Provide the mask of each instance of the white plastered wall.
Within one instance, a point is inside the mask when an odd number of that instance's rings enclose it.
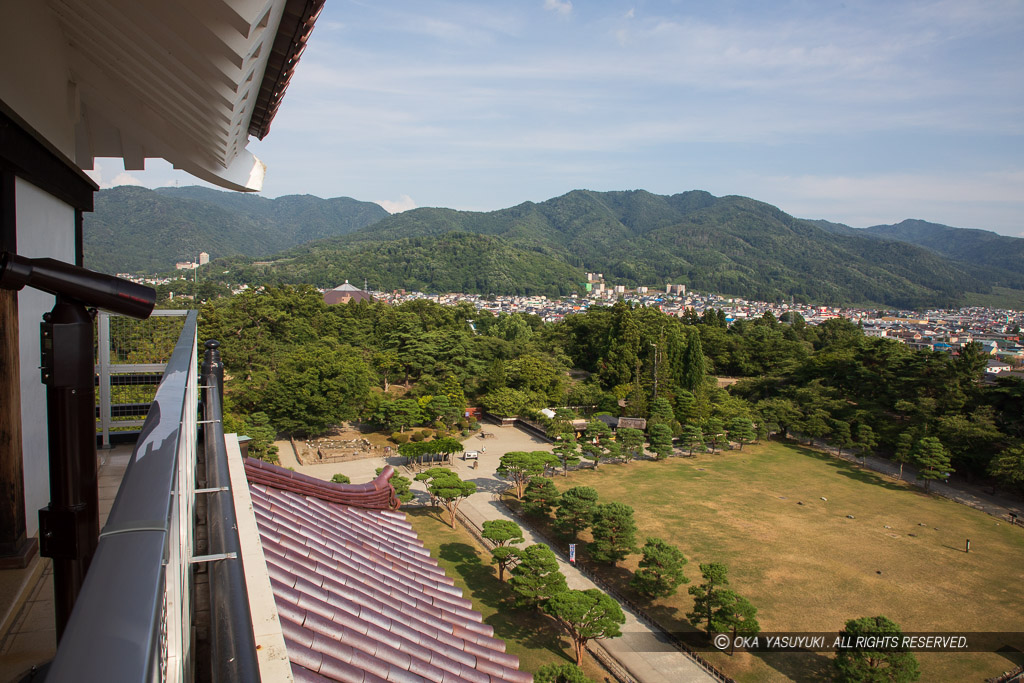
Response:
[[[18,294],[23,454],[27,535],[32,536],[38,532],[38,510],[49,503],[49,487],[46,390],[40,379],[40,349],[39,328],[43,314],[53,307],[55,297],[25,286]],[[17,238],[19,255],[31,258],[47,257],[74,264],[75,253],[75,209],[18,177],[16,184]]]

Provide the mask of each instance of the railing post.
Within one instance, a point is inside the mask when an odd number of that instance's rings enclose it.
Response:
[[[92,350],[93,344],[93,320],[85,306],[76,300],[58,295],[54,309],[45,315],[41,327],[42,361],[41,374],[47,393],[50,491],[50,504],[39,511],[40,555],[53,559],[55,622],[58,642],[62,635],[80,591],[98,543],[99,532],[98,477],[95,442],[95,400]]]
[[[224,490],[210,492],[207,505],[208,554],[227,556],[209,562],[210,624],[210,650],[213,683],[259,680],[259,667],[243,569],[222,423],[222,405],[223,365],[220,358],[219,342],[210,339],[205,345],[202,379],[204,402],[204,435],[207,487]]]
[[[110,312],[100,311],[97,317],[97,337],[100,413],[100,422],[102,438],[102,449],[110,449],[111,407],[110,370]]]

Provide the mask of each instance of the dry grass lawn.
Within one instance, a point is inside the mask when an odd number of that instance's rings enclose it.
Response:
[[[753,602],[763,631],[839,631],[847,619],[885,614],[907,631],[993,632],[1022,630],[1024,607],[1024,530],[952,501],[928,495],[892,479],[811,450],[772,442],[719,454],[659,462],[639,461],[624,465],[606,465],[554,478],[560,489],[583,484],[597,488],[603,502],[618,501],[634,506],[641,545],[645,536],[658,536],[680,547],[689,560],[686,572],[692,583],[700,581],[699,562],[725,562],[733,588]],[[738,654],[732,657],[713,652],[709,659],[740,681],[819,680],[829,673],[830,654]],[[923,681],[982,680],[1024,663],[1024,655],[1020,653],[918,654]],[[684,617],[693,605],[684,585],[675,597],[654,602],[650,612],[671,630],[692,630]],[[634,554],[609,574],[618,585],[625,586],[640,557]],[[971,539],[971,553],[963,552],[967,538]]]

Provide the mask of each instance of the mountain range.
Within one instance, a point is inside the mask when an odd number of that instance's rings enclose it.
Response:
[[[644,191],[598,192],[579,190],[539,203],[528,202],[490,213],[424,207],[389,216],[379,206],[346,198],[284,197],[274,200],[196,188],[117,188],[100,192],[95,216],[85,224],[87,265],[96,269],[93,226],[104,226],[100,234],[125,246],[138,238],[138,248],[122,249],[123,257],[141,255],[132,270],[150,268],[162,257],[161,269],[184,256],[160,255],[180,230],[185,257],[203,250],[222,259],[215,271],[233,282],[309,283],[322,287],[367,280],[373,288],[506,294],[565,294],[578,289],[586,271],[601,272],[611,284],[663,286],[667,282],[685,283],[694,289],[740,295],[753,299],[875,304],[906,308],[960,304],[967,293],[989,293],[995,287],[1024,290],[1024,240],[917,221],[864,229],[796,218],[769,204],[738,196],[715,197],[699,190],[664,197]]]
[[[249,194],[226,192],[197,187],[147,189],[134,186],[122,186],[100,191],[96,196],[94,212],[85,214],[83,221],[85,262],[87,267],[107,273],[128,272],[152,273],[173,270],[176,261],[197,261],[199,252],[205,251],[215,258],[241,255],[252,258],[263,258],[297,245],[358,230],[387,216],[387,212],[377,204],[341,197],[325,200],[309,195],[296,195],[270,199]]]

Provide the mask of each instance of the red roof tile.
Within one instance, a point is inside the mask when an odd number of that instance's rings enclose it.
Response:
[[[422,545],[403,514],[393,510],[397,505],[389,480],[394,470],[388,467],[375,481],[361,485],[334,484],[250,459],[245,465],[257,523],[295,679],[299,682],[415,683],[423,680],[438,683],[526,683],[533,680],[529,673],[518,671],[518,658],[505,652],[505,646],[444,573]]]

